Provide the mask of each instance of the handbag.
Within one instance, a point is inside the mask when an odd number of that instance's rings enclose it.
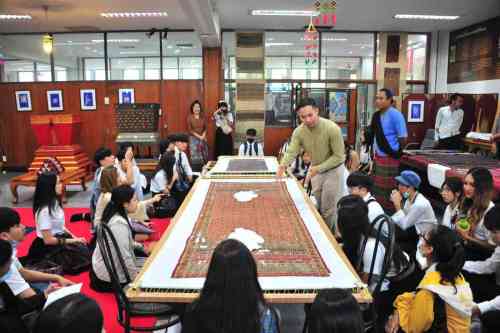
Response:
[[[77,275],[90,269],[91,265],[91,254],[87,245],[79,243],[73,243],[71,244],[65,244],[59,245],[57,250],[51,252],[45,256],[44,260],[52,261],[60,265],[64,274],[73,275]],[[68,239],[73,238],[68,233],[61,233],[54,236],[59,239]]]
[[[172,196],[164,196],[160,201],[155,207],[154,217],[158,218],[162,218],[173,217],[175,214],[178,208],[177,200]]]

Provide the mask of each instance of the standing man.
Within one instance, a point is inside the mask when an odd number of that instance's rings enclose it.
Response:
[[[461,144],[460,129],[463,121],[464,111],[460,108],[463,104],[463,96],[454,93],[450,98],[450,104],[447,106],[441,107],[437,113],[435,125],[435,138],[438,143],[437,148],[442,149],[457,150],[461,148]]]
[[[377,200],[385,209],[392,210],[393,208],[389,199],[392,189],[396,187],[395,177],[399,175],[400,158],[402,154],[402,148],[405,145],[407,137],[407,130],[405,120],[401,112],[393,106],[393,93],[388,89],[384,88],[379,90],[376,96],[376,106],[378,110],[372,116],[371,128],[374,136],[374,163],[373,168],[374,190],[374,194]]]
[[[337,204],[344,191],[344,164],[345,158],[343,137],[340,128],[334,122],[320,117],[318,108],[313,99],[306,99],[301,102],[297,108],[297,112],[302,124],[294,130],[290,143],[278,169],[277,176],[281,177],[290,164],[303,149],[311,155],[312,162],[306,179],[311,179],[312,191],[319,205],[319,210],[323,218],[328,225],[336,230],[336,218]]]

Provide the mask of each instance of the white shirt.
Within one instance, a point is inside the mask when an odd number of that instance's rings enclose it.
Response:
[[[223,115],[215,114],[214,116],[216,127],[222,127],[224,124],[224,118],[226,118],[228,122],[228,125],[233,125],[231,124],[235,121],[234,120],[232,113],[228,111],[228,112],[225,117]]]
[[[131,186],[134,190],[136,195],[136,197],[139,201],[143,200],[143,189],[142,191],[143,183],[143,177],[146,178],[141,173],[139,168],[136,164],[135,159],[132,160],[133,176],[133,184],[129,186]],[[115,166],[117,170],[118,176],[118,177],[121,181],[122,182],[127,182],[127,174],[121,167],[120,163],[116,159]]]
[[[184,176],[191,177],[193,176],[193,172],[189,163],[189,161],[186,154],[178,149],[179,148],[175,147],[175,156],[176,162],[174,168],[174,172],[177,166],[179,166],[179,162],[184,172]],[[178,173],[182,172],[178,169]]]
[[[30,288],[30,286],[29,285],[21,275],[16,265],[17,264],[13,262],[11,265],[10,269],[10,273],[9,277],[5,281],[11,290],[14,296],[16,296],[20,294],[26,290]]]
[[[150,188],[151,192],[157,193],[161,193],[162,192],[166,189],[169,184],[168,183],[166,174],[164,170],[159,170],[151,180],[151,186]],[[174,178],[176,174],[176,171],[174,167],[173,176]]]
[[[371,160],[370,151],[367,152],[366,150],[366,146],[364,145],[361,146],[359,157],[360,155],[360,164],[369,164]]]
[[[49,212],[49,208],[47,207],[42,208],[35,216],[36,226],[36,234],[38,238],[43,238],[42,231],[49,230],[52,235],[60,234],[65,232],[65,218],[64,211],[59,204],[56,204],[52,212],[52,216]]]
[[[403,209],[395,213],[392,217],[393,221],[401,228],[405,230],[413,226],[415,226],[417,234],[421,234],[428,231],[432,225],[438,224],[435,216],[434,211],[430,203],[421,193],[417,193],[413,203],[408,199],[405,203]]]
[[[436,117],[435,128],[436,131],[435,140],[448,138],[456,135],[460,134],[460,128],[462,124],[463,120],[464,112],[462,109],[457,109],[452,112],[450,109],[450,106],[445,106],[440,108]]]
[[[376,200],[369,191],[363,198],[363,200],[367,203],[368,209],[368,216],[370,223],[373,223],[377,217],[385,213],[382,207]],[[384,232],[387,236],[388,231],[387,229],[387,225],[384,225]],[[379,223],[377,223],[374,227],[376,231],[377,230]],[[367,202],[371,200],[371,202]]]
[[[451,205],[447,205],[447,206],[443,215],[442,221],[442,225],[454,230],[456,225],[452,224],[452,219],[456,217],[459,211],[459,206],[458,204],[454,207],[456,208],[451,208]]]
[[[481,219],[477,225],[473,235],[476,238],[480,240],[487,241],[490,239],[490,232],[484,225],[484,218],[487,212],[494,207],[494,203],[490,201],[488,207],[484,213]]]
[[[496,282],[500,287],[500,246],[497,246],[494,252],[491,257],[484,261],[466,261],[463,267],[464,270],[471,273],[482,274],[496,274]],[[495,298],[489,301],[482,302],[477,304],[482,314],[483,313],[494,310],[500,310],[500,295]]]
[[[303,179],[305,178],[309,169],[310,165],[311,164],[307,165],[303,162],[302,157],[298,156],[297,156],[288,169],[288,172],[296,177],[296,178]]]
[[[261,143],[255,141],[252,143],[246,142],[241,144],[239,148],[239,152],[238,155],[242,157],[247,157],[264,156],[263,148]],[[245,154],[245,145],[247,149]]]

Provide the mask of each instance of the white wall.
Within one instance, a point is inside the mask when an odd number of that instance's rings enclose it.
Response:
[[[429,93],[474,93],[478,94],[483,93],[496,93],[500,94],[500,80],[471,81],[471,82],[447,84],[448,60],[449,36],[449,31],[437,31],[432,33],[431,46],[431,53],[429,79]]]

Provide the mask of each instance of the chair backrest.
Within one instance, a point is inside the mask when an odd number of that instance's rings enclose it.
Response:
[[[370,265],[370,269],[368,277],[368,286],[372,283],[374,269],[378,251],[380,244],[384,243],[385,250],[382,269],[379,275],[378,274],[379,279],[372,293],[373,298],[376,299],[380,292],[382,285],[391,266],[395,244],[395,229],[394,224],[389,216],[385,214],[381,214],[372,222],[370,227],[371,231],[375,230],[375,241],[374,254]],[[365,238],[360,249],[358,266],[357,264],[358,272],[362,267],[363,254],[365,250],[368,237]]]
[[[124,282],[120,282],[118,271],[121,271],[125,277],[125,283],[127,284],[131,282],[131,278],[116,240],[110,228],[104,223],[99,223],[96,228],[97,242],[107,271],[111,282],[118,307],[118,318],[120,322],[123,322],[123,318],[124,310],[127,314],[131,308],[122,286]]]
[[[423,140],[420,147],[421,150],[426,150],[433,149],[435,141],[435,129],[431,128],[429,129],[427,129]]]

